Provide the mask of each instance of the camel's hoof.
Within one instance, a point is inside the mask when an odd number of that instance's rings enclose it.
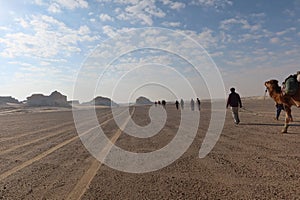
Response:
[[[283,133],[287,133],[287,130],[284,129],[280,132]]]

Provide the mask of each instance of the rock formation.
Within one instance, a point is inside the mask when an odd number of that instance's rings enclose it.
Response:
[[[20,102],[16,99],[10,96],[3,96],[5,97],[0,97],[0,104],[13,103],[18,103]]]
[[[139,105],[149,105],[154,103],[152,102],[147,98],[145,97],[140,96],[142,97],[137,98],[136,100],[136,104]]]
[[[110,99],[106,97],[103,97],[99,96],[95,98],[92,101],[84,103],[85,104],[93,105],[108,106],[117,106],[119,105]]]
[[[30,106],[47,106],[64,107],[68,107],[70,106],[68,102],[67,101],[67,97],[56,91],[53,91],[50,96],[46,96],[42,94],[33,94],[32,96],[28,97],[27,98],[27,105]]]

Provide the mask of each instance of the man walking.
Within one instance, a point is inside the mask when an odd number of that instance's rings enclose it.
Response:
[[[191,110],[194,111],[194,105],[195,103],[193,99],[191,99],[191,104],[190,102],[191,108]]]
[[[231,93],[229,95],[227,102],[226,109],[230,105],[234,121],[236,125],[240,123],[239,115],[238,111],[238,107],[242,108],[242,104],[241,99],[238,93],[235,92],[235,88],[232,88],[230,89]]]
[[[177,111],[179,108],[179,104],[178,100],[176,100],[175,104],[176,106]]]
[[[181,107],[182,111],[184,108],[184,102],[182,98],[180,102]]]
[[[200,107],[201,103],[199,98],[197,98],[197,103],[198,109],[200,112]]]

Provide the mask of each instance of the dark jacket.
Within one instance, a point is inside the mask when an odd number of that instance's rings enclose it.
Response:
[[[241,99],[238,93],[233,92],[230,94],[229,95],[226,107],[228,107],[230,105],[232,107],[238,107],[238,106],[242,107],[242,104]]]

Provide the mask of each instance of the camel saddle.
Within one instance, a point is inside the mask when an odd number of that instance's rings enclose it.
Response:
[[[288,77],[285,81],[285,93],[291,96],[295,95],[299,87],[299,82],[298,84],[297,77],[294,75],[292,75]]]

